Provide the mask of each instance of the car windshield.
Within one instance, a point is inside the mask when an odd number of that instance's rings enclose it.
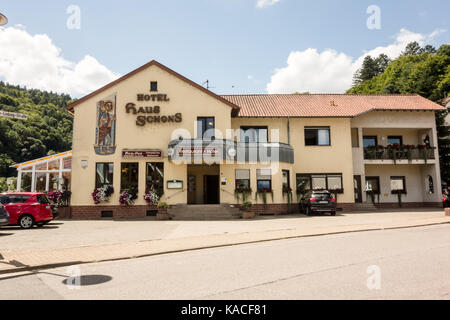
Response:
[[[331,199],[332,196],[331,195],[329,192],[315,192],[313,195],[313,197],[315,197],[323,199]]]

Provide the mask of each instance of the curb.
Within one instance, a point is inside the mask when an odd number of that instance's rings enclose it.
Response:
[[[104,259],[88,261],[74,261],[59,263],[45,264],[33,266],[29,266],[11,269],[0,270],[0,275],[5,274],[17,273],[31,271],[50,269],[76,265],[105,262],[110,262],[135,259],[161,255],[185,252],[210,249],[225,247],[229,247],[248,244],[253,244],[274,241],[294,239],[316,237],[321,236],[341,234],[364,232],[388,230],[404,229],[440,225],[450,224],[450,221],[446,222],[441,222],[408,226],[389,227],[385,228],[381,227],[358,230],[354,230],[330,232],[311,234],[291,236],[273,238],[250,241],[246,241],[237,243],[222,244],[197,247],[175,250],[170,250],[162,252],[144,254],[126,257]]]

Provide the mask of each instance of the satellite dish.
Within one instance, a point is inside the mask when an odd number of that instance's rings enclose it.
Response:
[[[0,13],[0,26],[7,24],[8,20],[4,15]]]

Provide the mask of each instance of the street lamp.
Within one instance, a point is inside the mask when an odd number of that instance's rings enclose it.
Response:
[[[0,26],[5,25],[7,24],[8,20],[4,15],[0,13]]]

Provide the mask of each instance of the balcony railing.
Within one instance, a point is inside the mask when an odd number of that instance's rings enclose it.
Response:
[[[230,140],[220,139],[209,140],[193,139],[182,139],[180,140],[174,140],[169,143],[168,150],[168,155],[170,160],[201,162],[204,161],[231,161],[240,163],[265,162],[277,162],[294,163],[294,151],[291,145],[280,143],[243,143]]]
[[[397,146],[395,145],[386,147],[382,146],[372,147],[368,147],[364,148],[364,159],[369,160],[406,160],[410,161],[415,160],[422,160],[426,161],[435,159],[435,147],[429,147],[421,145],[419,146]]]

